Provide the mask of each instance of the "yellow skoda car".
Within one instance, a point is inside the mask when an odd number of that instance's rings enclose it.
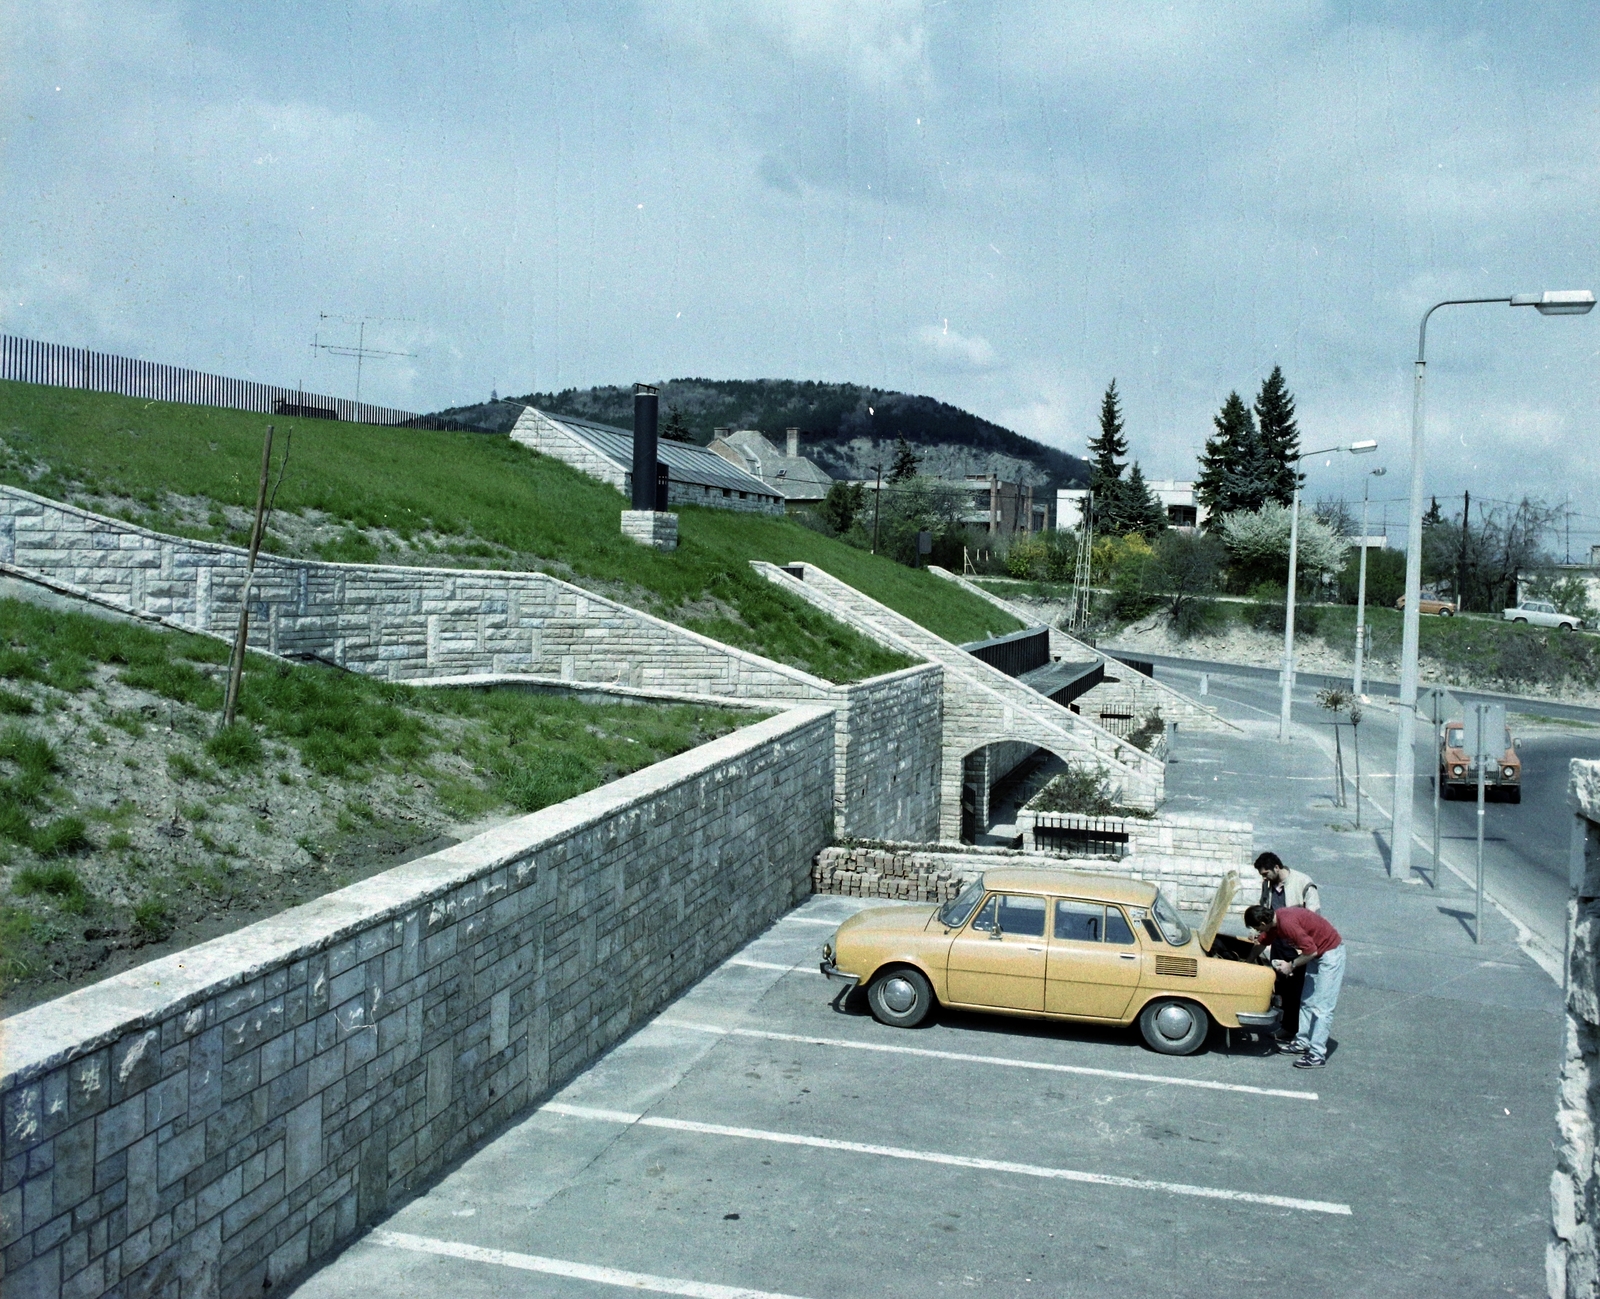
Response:
[[[1198,931],[1191,928],[1156,885],[1135,880],[1061,870],[988,870],[945,905],[866,909],[843,923],[823,949],[822,973],[866,990],[872,1013],[884,1024],[910,1028],[921,1022],[936,1005],[1017,1015],[1123,1025],[1137,1021],[1145,1040],[1155,1052],[1188,1055],[1203,1045],[1212,1023],[1267,1032],[1277,1028],[1281,1012],[1271,1004],[1275,979],[1269,967],[1238,959],[1247,946],[1217,933],[1237,886],[1237,875],[1228,873]]]

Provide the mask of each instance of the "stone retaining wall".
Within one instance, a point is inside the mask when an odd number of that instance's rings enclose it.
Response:
[[[799,900],[833,815],[834,723],[829,709],[803,706],[458,845],[261,922],[0,1021],[0,1255],[6,1299],[48,1295],[258,1296],[337,1248],[506,1119],[574,1074]]]
[[[1564,1051],[1557,1096],[1556,1168],[1551,1177],[1552,1226],[1545,1261],[1550,1299],[1591,1299],[1600,1294],[1600,1263],[1597,1259],[1596,1224],[1600,1222],[1600,1171],[1596,1151],[1596,1120],[1600,1094],[1600,760],[1573,760],[1570,765],[1569,799],[1575,815],[1572,828],[1569,885]]]
[[[942,901],[957,895],[967,882],[986,869],[1067,869],[1148,881],[1160,885],[1183,911],[1204,911],[1227,870],[1216,861],[1151,854],[1132,855],[1115,860],[1106,858],[1072,858],[972,848],[957,844],[872,843],[831,846],[820,851],[812,867],[812,887],[817,893],[923,901]],[[1240,914],[1247,902],[1241,889],[1231,910]]]
[[[1164,813],[1154,818],[1094,818],[1096,825],[1117,830],[1128,835],[1126,854],[1134,856],[1164,855],[1197,861],[1214,861],[1223,869],[1247,870],[1253,866],[1253,823],[1190,815]],[[1045,813],[1026,807],[1018,813],[1017,828],[1024,839],[1024,848],[1042,853],[1051,852],[1036,843],[1033,837],[1035,824],[1040,817],[1073,816],[1077,814]]]
[[[734,648],[544,574],[329,563],[260,555],[252,583],[251,647],[280,655],[308,657],[395,681],[520,674],[659,692],[740,699],[779,706],[810,701],[834,707],[839,725],[839,834],[930,838],[939,799],[942,670],[932,663],[843,686]],[[0,485],[0,568],[40,577],[55,586],[178,627],[233,639],[248,554],[239,548],[165,535],[16,489]]]

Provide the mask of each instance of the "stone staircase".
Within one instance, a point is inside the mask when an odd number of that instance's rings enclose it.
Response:
[[[1115,702],[1131,704],[1137,713],[1146,715],[1158,709],[1165,720],[1178,723],[1186,729],[1204,732],[1242,734],[1242,728],[1221,716],[1214,710],[1171,686],[1129,669],[1116,684],[1096,688],[1083,697],[1088,703]],[[954,583],[1029,626],[1038,622],[1035,615],[959,575],[930,564],[927,571]],[[1077,661],[1096,658],[1108,661],[1108,656],[1092,646],[1051,625],[1048,629],[1051,656]]]
[[[1102,766],[1122,803],[1154,810],[1164,795],[1164,763],[1067,709],[813,565],[798,563],[782,566],[754,560],[754,569],[885,646],[938,664],[945,669],[941,819],[941,838],[954,841],[960,837],[963,759],[983,745],[1012,741],[1035,745],[1072,762]]]

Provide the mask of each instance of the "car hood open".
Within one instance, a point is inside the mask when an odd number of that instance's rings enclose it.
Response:
[[[1230,870],[1223,878],[1214,894],[1209,907],[1197,933],[1202,950],[1210,952],[1214,944],[1216,936],[1237,892],[1239,881],[1238,872]]]

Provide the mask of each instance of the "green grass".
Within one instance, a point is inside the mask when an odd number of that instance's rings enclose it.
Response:
[[[425,532],[457,538],[458,553],[541,564],[552,571],[644,593],[652,611],[730,643],[837,681],[857,680],[908,664],[749,570],[751,559],[813,562],[948,639],[958,642],[1017,628],[1003,613],[951,583],[850,547],[789,520],[692,507],[680,510],[680,547],[670,554],[641,547],[619,535],[622,494],[550,458],[537,455],[501,436],[277,419],[278,437],[293,431],[293,451],[277,504],[280,511],[319,510],[352,528],[332,547],[340,559],[377,557],[362,529],[388,528],[406,540]],[[60,499],[76,489],[127,496],[140,502],[139,522],[227,540],[218,515],[208,529],[182,528],[162,514],[167,491],[251,509],[256,488],[265,416],[0,381],[0,434],[15,453],[0,460],[0,480]]]

